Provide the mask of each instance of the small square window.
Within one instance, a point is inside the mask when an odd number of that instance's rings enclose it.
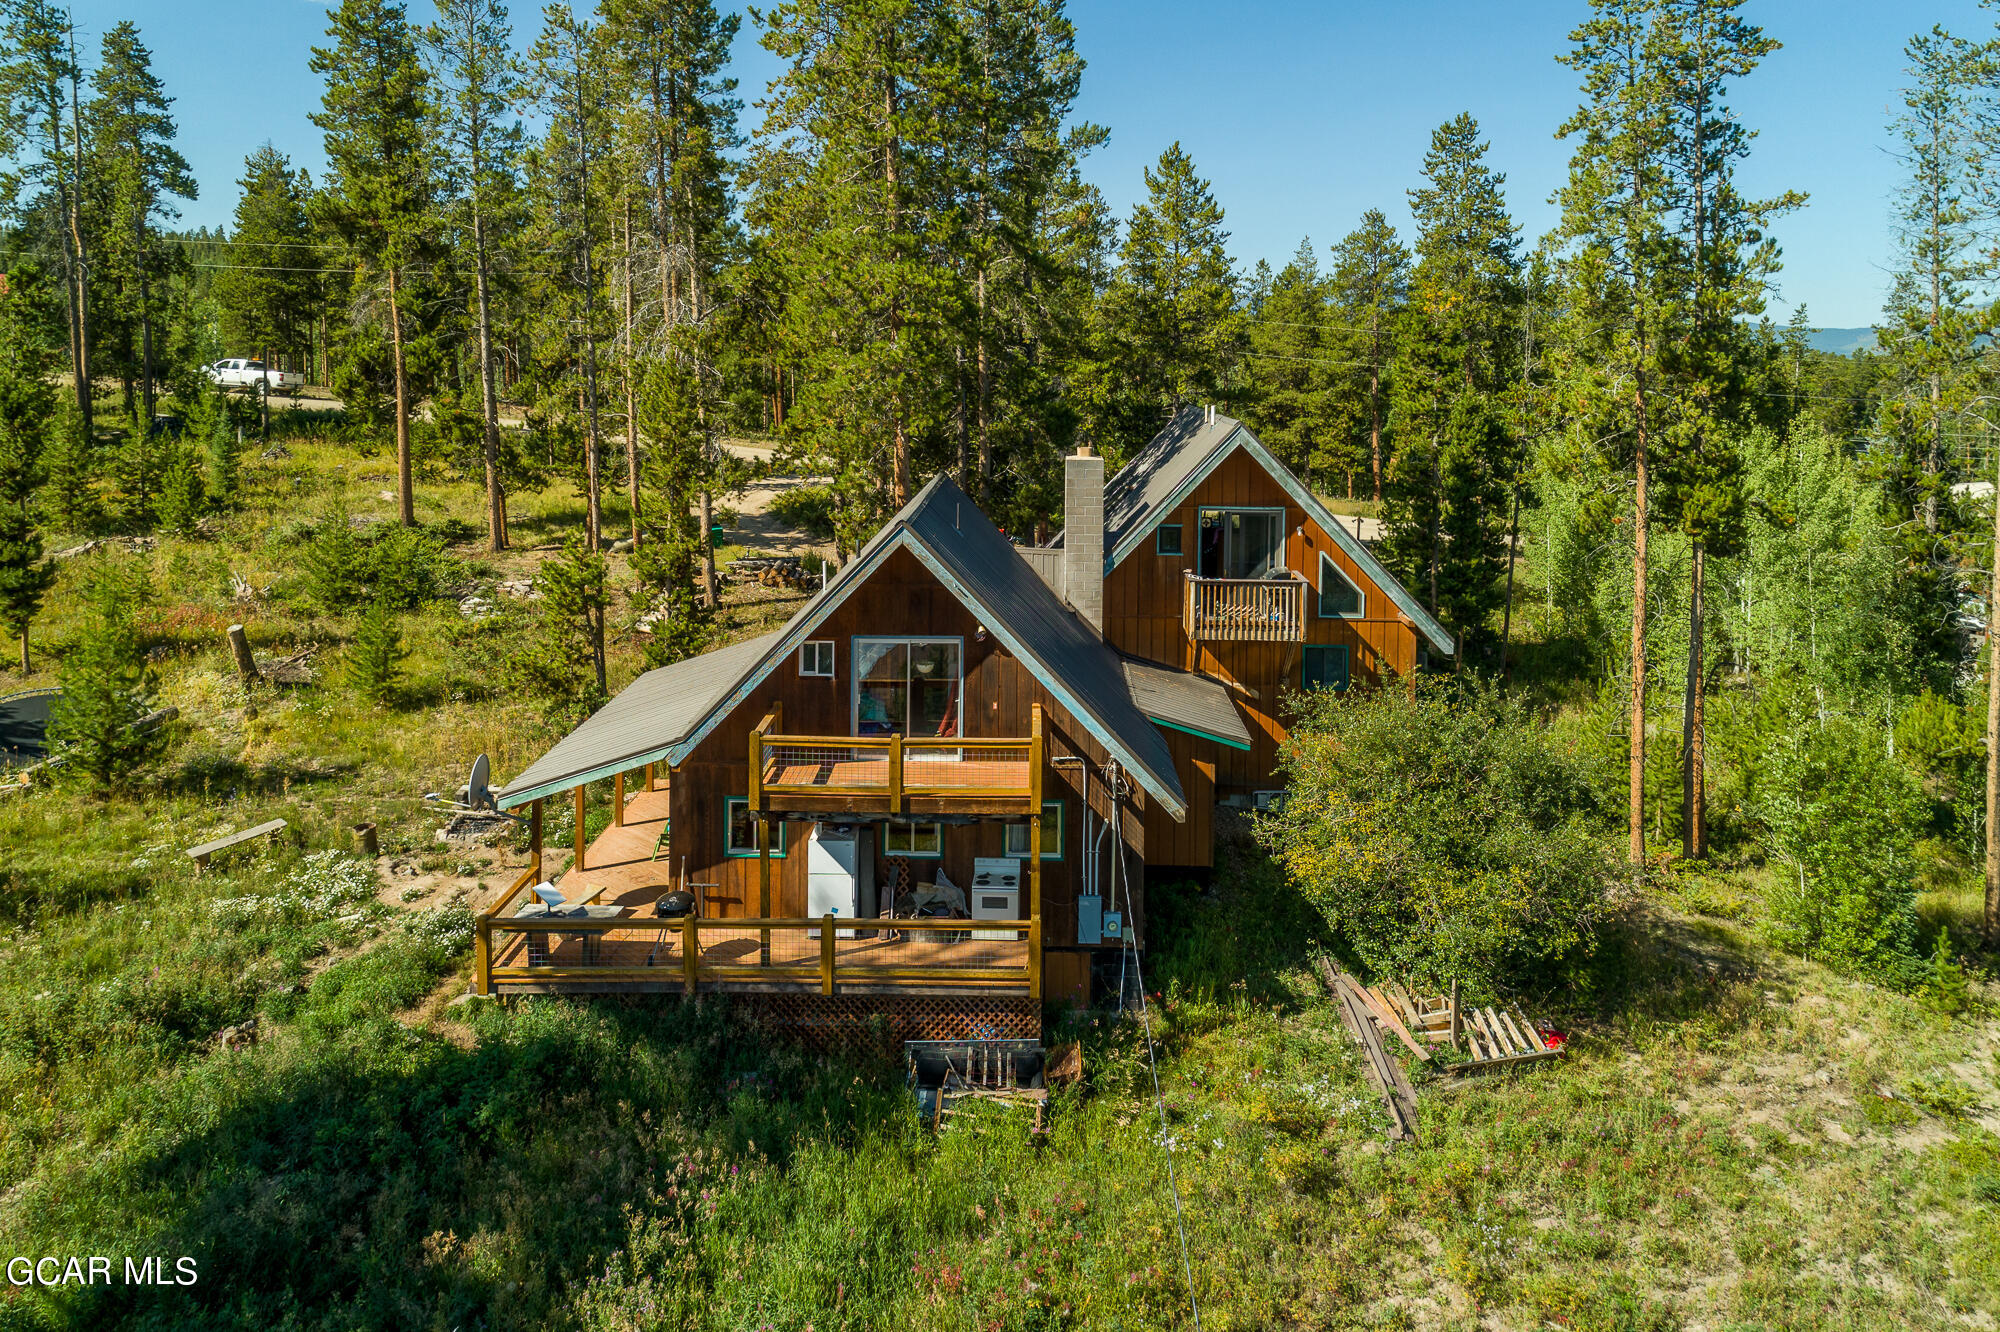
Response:
[[[1349,645],[1310,645],[1304,648],[1302,666],[1302,687],[1307,690],[1329,690],[1344,691],[1349,687],[1351,649]]]
[[[1180,556],[1184,555],[1183,536],[1183,528],[1181,524],[1161,524],[1156,530],[1156,553],[1165,556]]]
[[[749,809],[747,798],[726,798],[726,854],[732,857],[758,857],[756,820]],[[773,819],[770,853],[773,858],[784,858],[787,824],[781,819]]]
[[[909,823],[892,821],[883,825],[883,850],[885,855],[891,855],[922,858],[937,858],[941,856],[941,825],[936,823]]]
[[[1063,805],[1059,802],[1048,802],[1042,806],[1041,840],[1041,860],[1061,860],[1063,856]],[[1006,856],[1022,858],[1027,856],[1031,829],[1027,823],[1012,823],[1005,826],[1003,852]]]
[[[835,643],[831,640],[814,640],[802,644],[799,655],[799,672],[801,676],[830,678],[835,675]]]

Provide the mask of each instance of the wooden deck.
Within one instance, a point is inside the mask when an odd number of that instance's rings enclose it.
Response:
[[[960,920],[854,922],[828,930],[822,920],[701,918],[661,921],[651,914],[652,903],[680,878],[668,838],[668,792],[664,789],[634,793],[623,815],[587,846],[582,865],[563,872],[558,884],[566,900],[624,908],[622,916],[598,920],[522,920],[515,917],[531,876],[528,872],[479,919],[478,978],[482,992],[869,993],[1035,995],[1040,971],[1032,962],[1033,922],[976,922],[978,932],[1003,938],[973,938],[975,922]]]

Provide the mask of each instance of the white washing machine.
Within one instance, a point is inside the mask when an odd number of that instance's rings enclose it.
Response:
[[[1021,907],[1020,862],[1012,858],[983,858],[975,858],[972,883],[967,890],[972,920],[1022,920]],[[1016,941],[1024,936],[1017,930],[973,930],[971,937],[975,940],[998,941]]]

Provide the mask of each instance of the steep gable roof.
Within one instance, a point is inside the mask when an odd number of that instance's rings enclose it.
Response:
[[[675,736],[664,742],[657,732],[631,738],[634,755],[644,743],[647,757],[607,758],[614,772],[647,760],[678,764],[783,661],[896,550],[907,550],[958,598],[1135,780],[1178,821],[1187,807],[1171,755],[1162,737],[1133,701],[1118,655],[1058,598],[979,508],[948,476],[940,474],[901,510],[776,634],[699,657],[671,669],[707,663],[686,677],[689,691],[699,689],[704,699],[683,724],[676,709]],[[508,808],[535,797],[521,778],[507,786],[500,802]],[[649,677],[642,677],[597,714],[609,713]],[[522,778],[555,756],[555,749]],[[742,657],[717,660],[740,649]]]
[[[1239,449],[1249,454],[1387,596],[1441,654],[1455,653],[1455,642],[1445,629],[1299,479],[1263,445],[1246,425],[1232,418],[1192,406],[1181,413],[1107,482],[1104,501],[1107,575],[1142,542],[1162,519],[1178,507],[1222,462]]]

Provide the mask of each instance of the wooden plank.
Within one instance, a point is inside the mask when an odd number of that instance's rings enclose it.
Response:
[[[215,853],[288,827],[285,819],[276,819],[188,849],[185,853],[200,868],[204,868],[209,858]]]
[[[1486,1030],[1493,1034],[1504,1053],[1510,1055],[1528,1053],[1526,1047],[1518,1044],[1507,1030],[1493,1007],[1489,1006],[1482,1010],[1486,1023]]]
[[[1480,1073],[1560,1058],[1560,1051],[1546,1050],[1536,1053],[1505,1056],[1450,1066],[1450,1071],[1455,1075]]]
[[[1359,984],[1351,975],[1341,971],[1338,977],[1339,982],[1348,986],[1383,1025],[1392,1030],[1412,1052],[1425,1062],[1431,1059],[1430,1054],[1419,1045],[1380,997]]]

